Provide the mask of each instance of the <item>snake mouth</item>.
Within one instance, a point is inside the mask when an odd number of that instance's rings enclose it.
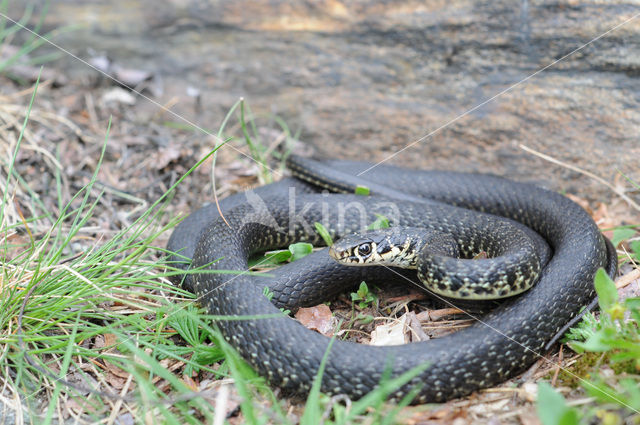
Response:
[[[341,260],[345,259],[348,255],[348,254],[347,250],[339,248],[336,247],[332,245],[329,248],[328,254],[333,258],[336,260]]]
[[[330,247],[328,252],[331,257],[335,260],[345,265],[365,265],[367,261],[368,256],[364,257],[355,252],[354,247],[346,247],[336,246],[335,244]]]

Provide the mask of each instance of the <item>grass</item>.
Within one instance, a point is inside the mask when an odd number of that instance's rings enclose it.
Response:
[[[65,27],[50,32],[39,37],[31,33],[25,41],[21,43],[19,47],[0,62],[0,73],[4,73],[9,77],[22,84],[26,83],[22,78],[11,71],[11,67],[18,64],[26,66],[33,66],[45,64],[61,57],[61,53],[55,52],[35,55],[30,55],[50,39],[61,33],[74,30],[72,27]],[[3,49],[10,45],[18,32],[22,30],[22,26],[31,21],[35,5],[32,3],[27,3],[22,17],[21,17],[17,24],[6,25],[9,22],[4,19],[0,20],[0,45]],[[43,9],[36,22],[33,28],[33,33],[40,33],[45,18],[47,14],[48,2],[45,2]],[[2,0],[0,3],[0,12],[7,15],[9,0]]]
[[[258,164],[260,170],[258,175],[259,183],[264,184],[273,182],[276,177],[282,174],[285,167],[286,158],[291,154],[291,150],[300,132],[293,133],[290,128],[282,118],[272,115],[266,116],[254,115],[250,108],[244,99],[240,98],[229,110],[217,131],[211,131],[207,130],[209,134],[215,134],[218,141],[236,137],[237,130],[241,132],[241,137],[248,149],[247,154],[243,154],[246,158],[250,158]],[[280,135],[268,144],[256,125],[256,121],[265,118],[280,130]],[[194,131],[200,131],[191,125],[172,121],[163,122],[166,127]],[[214,154],[214,160],[211,165],[211,179],[215,185],[215,177],[213,173],[216,163]],[[230,126],[230,122],[235,117],[238,123]]]
[[[600,311],[597,319],[594,313],[587,313],[579,324],[567,333],[565,341],[575,351],[583,354],[579,362],[568,373],[561,372],[561,380],[572,386],[580,386],[590,398],[589,403],[582,407],[572,407],[565,398],[546,383],[539,384],[538,413],[543,425],[576,425],[593,423],[597,421],[607,424],[638,423],[640,419],[640,348],[640,297],[629,297],[621,300],[615,282],[600,268],[595,278],[595,287],[597,291]],[[631,264],[636,271],[640,260],[640,246],[635,226],[624,226],[614,230],[613,241],[616,245],[626,240],[630,249],[622,266]]]
[[[191,423],[210,422],[236,402],[246,423],[298,423],[298,418],[287,413],[290,403],[279,399],[263,379],[257,376],[224,341],[211,325],[211,318],[194,303],[193,296],[169,284],[168,277],[177,272],[163,262],[154,241],[177,223],[175,219],[161,226],[163,212],[173,187],[130,226],[107,238],[86,231],[104,196],[96,180],[110,135],[107,129],[101,154],[90,181],[65,203],[60,188],[64,177],[60,168],[54,169],[58,190],[55,212],[46,208],[42,198],[28,190],[26,179],[20,177],[17,161],[37,92],[36,83],[18,138],[13,157],[7,164],[2,206],[0,210],[2,243],[2,285],[0,289],[0,363],[5,391],[22,402],[23,415],[46,424],[57,422],[62,412],[73,411],[89,422],[128,412],[136,421],[155,423]],[[408,375],[386,382],[367,398],[346,407],[335,400],[318,394],[317,385],[307,402],[300,423],[353,423],[365,416],[370,423],[390,423],[400,407],[386,407],[384,401],[392,389],[414,376]],[[9,213],[10,195],[21,187],[22,202],[31,202],[29,215]],[[231,401],[221,404],[230,379],[234,383]],[[379,413],[371,420],[370,408]],[[203,158],[191,171],[200,166],[207,158]],[[291,256],[302,255],[295,249]]]
[[[640,353],[640,297],[632,297],[620,301],[616,285],[601,268],[596,275],[595,284],[599,299],[600,314],[597,320],[592,313],[587,313],[585,319],[575,328],[570,331],[567,337],[570,347],[579,353],[597,354],[597,361],[584,371],[584,378],[579,381],[584,390],[594,401],[586,408],[570,407],[562,396],[548,386],[540,385],[539,414],[544,425],[563,424],[570,425],[587,424],[599,419],[606,424],[635,423],[640,420]],[[636,259],[640,253],[635,251]]]
[[[93,177],[56,215],[42,213],[41,219],[53,219],[53,224],[45,234],[34,237],[29,222],[7,223],[7,197],[13,181],[7,178],[1,212],[3,244],[2,248],[3,270],[0,303],[0,340],[2,348],[0,362],[8,387],[28,405],[35,406],[44,399],[49,406],[43,417],[44,423],[51,423],[62,400],[74,400],[85,412],[91,412],[98,419],[111,409],[105,401],[117,396],[104,381],[109,378],[102,372],[109,371],[116,377],[125,374],[132,377],[128,384],[138,388],[138,401],[151,412],[163,412],[166,420],[177,417],[164,406],[170,400],[155,383],[160,382],[180,394],[188,394],[191,399],[174,405],[178,410],[200,409],[205,417],[210,407],[200,398],[191,398],[193,391],[179,378],[172,374],[162,362],[184,362],[192,369],[207,369],[212,360],[222,358],[219,350],[203,344],[207,336],[194,334],[192,324],[201,320],[200,312],[193,308],[192,296],[172,286],[158,269],[153,241],[176,222],[160,227],[157,220],[163,209],[159,200],[132,225],[106,241],[92,240],[93,248],[79,251],[73,244],[87,237],[81,234],[99,202],[102,193],[95,191],[96,176],[102,160],[102,155]],[[194,345],[188,349],[175,343],[175,335],[182,335]],[[12,242],[23,228],[27,236]],[[9,176],[14,173],[15,154],[9,168]],[[24,136],[26,120],[18,141]],[[88,390],[91,396],[83,397]]]
[[[195,304],[193,296],[170,284],[167,278],[178,272],[163,262],[157,238],[177,223],[165,217],[166,206],[180,180],[130,225],[112,235],[104,235],[90,226],[104,196],[97,179],[110,135],[107,127],[102,150],[90,180],[67,201],[63,195],[64,176],[59,152],[52,154],[51,168],[56,190],[53,194],[35,193],[20,172],[18,157],[29,134],[29,117],[34,115],[37,83],[22,119],[12,156],[2,161],[0,221],[2,275],[0,285],[0,386],[3,398],[23,407],[14,418],[29,422],[54,423],[69,411],[86,422],[130,420],[140,423],[224,423],[227,415],[239,410],[239,419],[247,423],[320,424],[386,424],[403,422],[411,395],[393,405],[385,401],[391,391],[420,371],[382,382],[378,389],[359,401],[348,402],[319,393],[319,375],[308,398],[300,403],[288,401],[251,370],[211,324],[213,319]],[[579,385],[578,394],[586,394],[588,402],[580,407],[574,406],[575,394],[565,397],[544,382],[539,387],[539,417],[543,424],[630,423],[638,420],[640,375],[639,331],[640,303],[637,298],[620,301],[611,281],[600,272],[596,284],[602,309],[599,317],[587,313],[583,322],[568,335],[570,347],[583,353],[583,366],[569,368],[587,380],[571,380],[561,375],[561,382]],[[260,181],[272,181],[270,163],[280,170],[294,136],[282,120],[272,118],[283,132],[284,152],[265,142],[256,123],[257,118],[241,99],[229,112],[218,130],[219,141],[239,133],[252,156],[260,161]],[[626,240],[629,251],[627,263],[640,262],[640,242],[636,226],[617,227],[613,238],[616,244]],[[292,258],[308,252],[309,246],[294,246],[283,255]],[[374,302],[366,285],[356,293],[364,303]],[[16,28],[0,27],[0,39],[9,41]],[[22,56],[35,50],[38,44],[31,40],[20,50]],[[7,70],[11,62],[0,64],[0,70]],[[38,56],[33,62],[46,60],[48,56]],[[205,157],[190,172],[205,163]]]
[[[159,226],[171,189],[132,224],[106,240],[98,234],[88,235],[86,229],[103,195],[95,183],[110,132],[107,128],[102,152],[91,180],[65,204],[57,192],[57,212],[46,210],[41,200],[24,188],[23,195],[31,199],[33,215],[9,214],[9,194],[27,181],[19,176],[15,162],[28,126],[28,117],[37,93],[34,89],[8,170],[4,187],[1,220],[3,270],[0,307],[0,364],[7,389],[21,399],[29,414],[38,414],[45,424],[54,422],[63,410],[79,411],[87,421],[129,413],[136,421],[153,423],[214,422],[237,407],[245,423],[314,423],[343,424],[362,422],[380,424],[400,422],[409,397],[394,405],[385,402],[389,393],[412,374],[383,382],[379,389],[361,400],[348,404],[318,393],[317,385],[302,406],[299,414],[291,414],[291,405],[254,373],[211,325],[211,318],[194,304],[193,296],[169,284],[167,278],[177,271],[163,265],[155,244],[156,238],[176,224],[175,219]],[[598,286],[603,312],[598,322],[592,315],[572,335],[574,349],[611,354],[606,362],[626,361],[637,354],[637,300],[617,302],[610,283],[600,275]],[[602,363],[586,371],[591,377],[584,390],[595,399],[587,408],[575,408],[550,387],[540,386],[541,403],[556,403],[556,422],[541,412],[543,423],[587,423],[595,417],[629,417],[625,404],[637,409],[637,375],[620,368],[613,377],[597,375]],[[635,238],[628,228],[616,232],[616,239]],[[637,244],[631,240],[632,258],[638,258]],[[63,173],[57,168],[56,180],[60,186]],[[608,396],[598,396],[593,388],[604,390]],[[31,230],[44,228],[44,223],[50,223],[46,232]],[[288,251],[291,258],[297,254],[297,248]],[[628,312],[630,320],[621,319]]]

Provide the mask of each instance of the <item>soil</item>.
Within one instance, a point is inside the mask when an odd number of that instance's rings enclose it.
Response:
[[[521,144],[612,181],[620,172],[637,181],[640,176],[635,158],[640,157],[637,78],[640,74],[640,19],[632,19],[637,9],[626,1],[609,2],[564,0],[551,2],[497,1],[482,3],[464,0],[422,2],[403,0],[341,2],[334,0],[307,2],[244,0],[205,2],[193,0],[118,0],[99,6],[79,0],[63,0],[48,8],[43,30],[74,27],[54,37],[57,44],[94,65],[107,56],[116,67],[145,71],[154,79],[146,84],[150,98],[203,128],[215,131],[236,99],[244,97],[258,115],[277,114],[319,155],[382,161],[397,153],[390,161],[403,166],[488,172],[536,183],[601,201],[612,194],[601,184],[574,171],[547,162],[521,149]],[[75,85],[102,78],[84,63],[65,55],[54,65]],[[163,113],[156,105],[140,99],[126,114],[144,125]],[[20,3],[13,3],[12,16],[19,17]]]
[[[228,111],[239,98],[244,98],[256,117],[257,129],[266,145],[282,144],[285,138],[275,117],[281,117],[300,142],[292,149],[315,155],[374,161],[421,168],[486,172],[535,183],[572,195],[590,209],[602,227],[638,222],[639,214],[604,184],[576,169],[582,169],[601,177],[618,191],[638,200],[638,192],[623,176],[639,182],[640,91],[640,19],[633,18],[637,8],[623,1],[486,2],[458,0],[422,2],[409,0],[307,1],[303,2],[246,0],[203,2],[195,0],[114,0],[103,6],[76,0],[59,0],[49,6],[40,33],[52,32],[51,40],[67,51],[46,64],[31,118],[30,149],[19,153],[20,170],[37,194],[56,193],[55,162],[60,164],[65,180],[64,203],[92,177],[111,120],[105,159],[97,179],[105,194],[94,224],[106,235],[129,224],[216,144],[215,134]],[[542,361],[517,381],[521,388],[504,387],[426,412],[408,413],[414,423],[465,423],[479,418],[535,424],[534,391],[525,383],[548,374],[551,367]],[[221,149],[215,174],[219,196],[262,182],[258,166],[238,152],[249,154],[235,120],[227,134],[239,136]],[[166,217],[187,212],[213,198],[209,162],[177,188]],[[23,111],[32,93],[20,91],[31,85],[40,68],[24,63],[5,72],[0,89],[4,107]],[[522,149],[523,145],[574,167],[560,166]],[[11,1],[8,16],[20,19],[25,4]],[[36,0],[30,27],[35,25],[45,2]],[[30,36],[23,30],[10,43],[15,46]],[[48,44],[29,56],[60,50]],[[41,197],[48,206],[57,208],[57,197]]]

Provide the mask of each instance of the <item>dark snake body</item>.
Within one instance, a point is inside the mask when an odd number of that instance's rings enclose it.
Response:
[[[470,327],[442,338],[399,346],[375,347],[337,340],[331,346],[320,388],[326,393],[361,397],[376,387],[385,375],[395,376],[428,363],[427,368],[396,392],[399,397],[416,388],[420,388],[414,402],[437,402],[468,394],[475,390],[502,382],[526,368],[544,352],[560,330],[594,298],[593,279],[597,269],[603,266],[612,277],[618,268],[615,252],[583,209],[565,197],[532,185],[512,182],[494,176],[410,170],[380,165],[365,177],[373,188],[394,187],[410,199],[416,196],[437,201],[428,205],[404,202],[397,225],[423,225],[451,232],[458,237],[462,227],[475,231],[482,227],[473,218],[475,214],[446,204],[510,218],[531,228],[546,240],[553,252],[536,285],[520,296],[509,299]],[[238,316],[274,315],[270,318],[255,320],[219,320],[217,324],[225,337],[247,361],[272,383],[294,392],[308,392],[331,340],[280,313],[279,307],[294,308],[317,303],[345,289],[344,285],[389,278],[393,273],[381,268],[351,268],[336,264],[324,250],[278,269],[277,286],[271,278],[244,274],[194,274],[186,276],[185,287],[194,292],[213,315]],[[385,201],[373,196],[304,194],[320,190],[294,179],[286,179],[276,184],[260,188],[252,195],[239,194],[224,201],[225,217],[231,228],[219,218],[215,206],[206,207],[189,216],[174,231],[167,248],[193,259],[192,267],[200,267],[218,259],[206,268],[220,270],[246,270],[250,251],[269,249],[303,239],[318,244],[319,236],[299,223],[313,223],[329,216],[340,220],[338,204],[354,202],[364,205],[372,222],[376,212],[384,213]],[[351,176],[369,167],[367,163],[332,161],[325,165]],[[334,237],[359,229],[345,220],[331,228]],[[290,212],[289,187],[295,187],[297,194],[295,205]],[[265,284],[275,294],[271,302],[262,294]],[[293,231],[277,232],[274,227]]]

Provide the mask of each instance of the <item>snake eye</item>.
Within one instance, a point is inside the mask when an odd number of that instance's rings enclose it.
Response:
[[[358,246],[358,254],[362,256],[368,256],[371,252],[371,244],[369,243],[364,243]]]

